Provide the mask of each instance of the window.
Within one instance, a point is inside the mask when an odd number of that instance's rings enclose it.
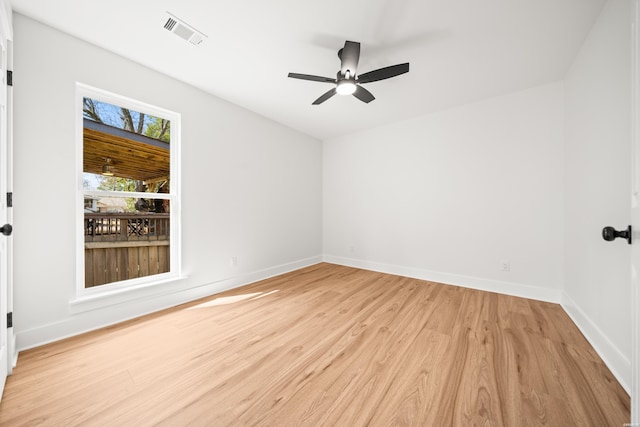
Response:
[[[180,115],[154,106],[79,84],[77,90],[78,188],[77,296],[94,295],[158,283],[178,277],[180,264],[179,239],[179,197],[178,166]]]

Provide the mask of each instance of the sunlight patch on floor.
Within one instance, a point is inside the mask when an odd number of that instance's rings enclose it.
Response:
[[[217,298],[188,308],[188,310],[218,306],[226,305],[231,304],[242,301],[261,298],[275,293],[280,290],[274,290],[269,292],[259,292],[223,297]]]

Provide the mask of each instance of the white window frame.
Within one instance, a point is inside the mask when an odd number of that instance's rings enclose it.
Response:
[[[181,278],[180,201],[180,172],[181,114],[130,98],[76,82],[76,103],[75,107],[76,129],[76,271],[76,293],[74,303],[120,294],[177,280]],[[153,116],[170,120],[170,184],[169,193],[154,194],[154,198],[164,198],[170,200],[170,266],[169,272],[131,279],[85,288],[84,207],[84,195],[121,196],[140,198],[149,197],[149,193],[101,191],[88,191],[83,188],[83,98],[91,98]]]

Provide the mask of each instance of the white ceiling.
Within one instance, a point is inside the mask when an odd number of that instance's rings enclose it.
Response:
[[[313,2],[301,0],[111,0],[107,2],[80,0],[11,0],[13,10],[112,51],[319,139],[323,139],[562,79],[606,0],[362,0]],[[411,62],[409,74],[365,85],[377,98],[368,105],[351,96],[336,96],[319,106],[310,105],[316,98],[332,87],[328,84],[286,78],[289,72],[335,77],[340,65],[337,53],[347,39],[362,43],[358,73],[403,62]],[[194,46],[164,29],[166,10],[209,36],[202,45]]]

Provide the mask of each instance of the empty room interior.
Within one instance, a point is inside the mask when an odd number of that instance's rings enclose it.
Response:
[[[640,260],[631,226],[640,226],[640,139],[638,135],[637,0],[377,0],[310,4],[288,0],[238,2],[185,0],[88,2],[79,0],[2,0],[2,102],[0,162],[1,217],[4,237],[0,247],[0,363],[5,383],[0,406],[1,425],[222,425],[617,426],[640,421],[638,402],[637,269]]]

